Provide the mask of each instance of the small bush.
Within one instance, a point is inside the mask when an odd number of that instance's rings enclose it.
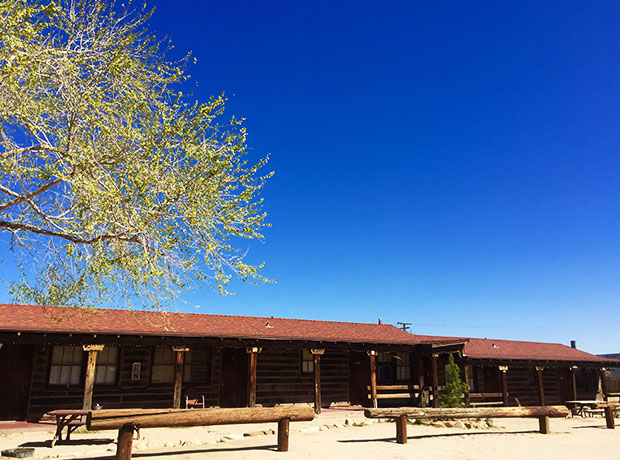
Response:
[[[465,399],[464,397],[467,390],[467,384],[460,379],[460,370],[451,354],[445,370],[446,374],[446,384],[440,391],[440,400],[442,407],[466,407]]]

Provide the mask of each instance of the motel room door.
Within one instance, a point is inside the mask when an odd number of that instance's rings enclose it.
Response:
[[[222,352],[222,359],[220,379],[220,406],[225,408],[228,407],[245,407],[247,403],[248,381],[248,371],[249,361],[248,354],[245,349],[224,349]]]
[[[33,345],[5,343],[0,349],[0,395],[2,399],[0,406],[0,420],[25,420],[28,403],[32,361],[33,359]]]
[[[558,383],[558,387],[560,402],[560,404],[564,404],[567,400],[572,400],[573,398],[571,394],[571,377],[570,370],[566,369],[559,368],[557,369]]]
[[[370,385],[370,365],[369,358],[366,352],[360,352],[350,351],[350,358],[349,391],[350,403],[353,405],[369,406],[369,403],[367,386]]]

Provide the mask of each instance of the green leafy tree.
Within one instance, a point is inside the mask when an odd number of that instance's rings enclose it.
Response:
[[[446,365],[445,374],[446,384],[440,391],[440,399],[442,407],[464,407],[466,406],[464,398],[465,393],[467,390],[467,384],[461,380],[459,367],[454,360],[453,355],[450,355],[448,364]]]
[[[128,3],[115,5],[102,0],[74,0],[43,4],[28,0],[1,0],[0,5],[0,237],[8,242],[22,272],[21,280],[10,287],[17,301],[72,305],[92,305],[112,299],[116,305],[160,306],[183,290],[207,282],[223,293],[233,275],[254,283],[268,281],[259,273],[262,266],[244,262],[245,251],[238,250],[243,238],[261,240],[265,219],[259,193],[270,174],[259,174],[267,158],[249,164],[246,154],[246,132],[241,119],[223,119],[225,98],[216,96],[202,103],[181,92],[189,78],[185,72],[189,57],[172,63],[166,56],[171,47],[148,34],[146,23],[152,12]]]

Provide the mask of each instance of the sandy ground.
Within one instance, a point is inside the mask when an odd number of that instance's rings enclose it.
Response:
[[[145,429],[141,431],[139,440],[134,441],[133,458],[149,460],[196,459],[256,460],[309,459],[434,459],[483,460],[540,459],[583,460],[620,459],[620,426],[614,430],[606,429],[604,418],[592,418],[550,419],[551,434],[543,435],[537,432],[539,422],[535,419],[495,419],[492,428],[484,429],[449,428],[421,425],[408,425],[408,444],[400,445],[395,443],[395,424],[387,422],[374,423],[364,418],[361,412],[323,413],[312,422],[292,423],[288,453],[276,452],[276,434],[261,434],[266,430],[277,430],[276,424],[218,426],[212,427],[169,428]],[[114,459],[116,431],[75,432],[68,443],[59,444],[52,449],[47,447],[54,431],[50,429],[0,431],[0,450],[22,446],[35,447],[35,459],[57,458],[62,459]]]

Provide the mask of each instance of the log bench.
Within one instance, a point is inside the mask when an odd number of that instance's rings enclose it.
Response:
[[[86,424],[87,430],[119,429],[116,459],[121,460],[131,459],[132,444],[134,431],[142,428],[223,425],[231,424],[278,423],[277,446],[278,451],[288,451],[289,421],[310,421],[314,419],[315,414],[312,407],[275,407],[271,408],[234,408],[228,409],[218,408],[196,409],[116,409],[91,411],[87,417]]]
[[[566,417],[571,413],[566,406],[531,406],[529,407],[509,407],[493,408],[489,407],[479,408],[426,408],[406,407],[400,408],[370,409],[365,410],[365,417],[370,418],[394,418],[396,423],[396,439],[398,444],[405,444],[407,440],[407,422],[408,418],[416,419],[463,418],[539,418],[539,431],[544,434],[549,433],[549,417]]]

